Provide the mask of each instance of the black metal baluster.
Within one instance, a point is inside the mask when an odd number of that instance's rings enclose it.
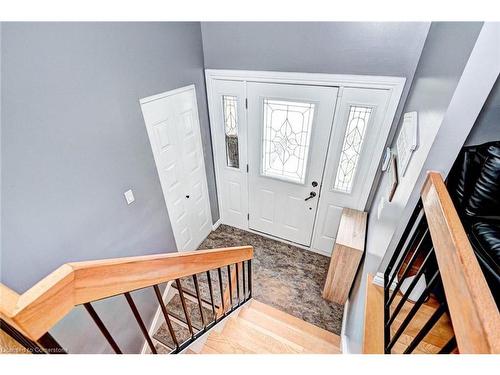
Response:
[[[424,272],[427,261],[429,260],[434,251],[433,247],[426,256],[419,270],[410,284],[408,288],[399,302],[394,311],[392,315],[389,319],[386,325],[391,325],[395,318],[398,314],[411,293]]]
[[[196,298],[196,296],[195,292],[191,292],[190,290],[184,288],[183,291],[184,294],[194,298]],[[202,302],[205,304],[210,305],[211,303],[210,301],[205,299],[202,296],[201,298]],[[175,284],[172,284],[172,286],[174,289],[178,289],[177,288]],[[218,307],[216,303],[215,305],[216,309]]]
[[[218,268],[218,275],[220,292],[221,298],[221,302],[223,314],[225,313],[225,307],[224,296],[223,285],[221,268]]]
[[[434,274],[426,288],[423,292],[420,297],[414,305],[401,324],[396,333],[392,338],[387,347],[386,350],[390,353],[391,350],[414,316],[417,312],[428,296],[435,283],[438,279],[439,274],[439,270],[434,273]]]
[[[246,285],[245,268],[245,263],[243,260],[242,264],[242,268],[243,286],[243,299],[245,302],[246,298]]]
[[[232,282],[232,278],[230,265],[227,265],[228,279],[229,288],[230,302],[231,310],[235,309],[234,308],[233,303],[233,297]]]
[[[439,354],[448,354],[452,352],[456,347],[457,345],[455,336],[453,336],[438,353]]]
[[[388,264],[385,273],[387,277],[393,268],[394,265],[397,260],[402,249],[411,231],[414,227],[414,224],[418,217],[422,212],[422,204],[421,200],[419,200],[413,212],[403,233],[399,241],[395,251],[390,260]]]
[[[173,328],[172,324],[169,317],[169,314],[163,300],[163,298],[159,288],[158,285],[154,285],[153,287],[158,301],[165,319],[169,332],[174,343],[176,347],[177,352],[179,348],[179,344],[174,331]]]
[[[41,338],[37,340],[37,343],[40,344],[43,349],[49,354],[67,354],[66,352],[54,338],[49,332],[46,332]]]
[[[207,271],[207,279],[209,287],[210,297],[212,310],[214,322],[216,319],[216,312],[214,300],[213,289],[212,282],[211,278],[210,271]]]
[[[199,287],[198,280],[196,274],[193,275],[193,280],[195,287],[196,294],[198,302],[199,308],[202,324],[203,327],[206,328],[206,325],[203,311],[202,300],[201,300]]]
[[[406,258],[409,253],[412,249],[418,249],[418,245],[417,247],[414,246],[416,241],[420,240],[419,246],[421,244],[425,236],[422,232],[426,233],[429,229],[424,227],[425,221],[423,217],[417,225],[417,227],[411,239],[409,244],[404,251],[396,267],[389,280],[388,285],[390,287],[394,281]]]
[[[422,201],[419,199],[418,203],[413,211],[406,227],[390,260],[384,273],[384,348],[387,348],[390,341],[390,326],[385,323],[389,320],[390,314],[390,305],[386,304],[389,299],[390,288],[393,279],[397,273],[397,268],[392,275],[390,283],[389,280],[394,265],[398,259],[409,236],[414,227],[416,233],[419,229],[418,224],[416,228],[415,227],[415,223],[420,215],[423,214],[423,208]],[[405,254],[400,257],[404,260]]]
[[[248,260],[248,283],[249,295],[248,299],[250,299],[252,296],[252,277],[251,264],[251,260]]]
[[[155,347],[141,317],[133,300],[129,292],[125,292],[124,295],[126,299],[141,330],[153,354],[157,354],[156,348]]]
[[[418,258],[418,256],[420,253],[421,247],[427,237],[428,233],[428,228],[427,228],[421,238],[419,243],[418,244],[415,248],[414,252],[401,277],[396,286],[392,292],[391,296],[389,297],[389,301],[386,302],[387,305],[391,305],[396,295],[399,290],[403,280],[407,277],[413,265]],[[395,272],[395,274],[400,271],[399,270],[398,268]]]
[[[433,327],[445,312],[446,311],[446,307],[444,303],[442,303],[425,324],[418,333],[404,352],[403,354],[409,354],[413,352],[413,351],[428,333]]]
[[[84,306],[86,310],[92,318],[98,327],[101,332],[115,352],[117,354],[122,354],[122,352],[104,324],[91,304],[92,303],[85,303]]]
[[[188,315],[185,299],[182,288],[181,283],[179,279],[176,279],[176,283],[178,292],[181,300],[181,302],[186,319],[187,324],[191,335],[194,336],[194,333],[189,314]]]
[[[239,263],[237,263],[235,264],[236,274],[236,279],[237,287],[236,285],[237,291],[237,298],[238,302],[237,305],[239,306],[241,303],[240,294],[240,290],[239,273]]]

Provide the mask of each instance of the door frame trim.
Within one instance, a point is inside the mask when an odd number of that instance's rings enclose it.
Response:
[[[219,148],[216,142],[215,129],[216,117],[214,105],[215,99],[213,89],[214,82],[218,80],[235,81],[245,82],[245,92],[247,82],[275,83],[320,86],[338,87],[340,93],[345,87],[356,88],[363,88],[382,89],[390,91],[390,96],[386,112],[385,119],[392,119],[387,136],[391,135],[390,131],[394,125],[394,117],[401,98],[406,81],[406,77],[362,75],[288,72],[266,71],[238,70],[213,69],[205,69],[205,75],[211,134],[212,148],[213,155],[219,213],[220,221],[224,223],[223,213],[221,209],[222,205],[222,199],[219,193],[221,181],[221,173],[217,162],[221,148]],[[322,251],[313,249],[312,245],[309,247],[297,246],[316,252],[325,253]],[[315,233],[317,224],[315,219],[313,230],[313,238]],[[249,231],[248,226],[245,230]],[[247,116],[247,110],[244,115]]]

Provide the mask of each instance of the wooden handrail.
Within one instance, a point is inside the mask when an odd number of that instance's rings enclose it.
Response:
[[[444,288],[458,347],[461,353],[500,353],[500,317],[498,309],[480,267],[445,185],[442,176],[436,172],[429,172],[421,194],[422,201]]]
[[[78,262],[65,264],[34,285],[31,289],[20,295],[0,283],[0,318],[4,320],[32,340],[37,340],[72,310],[77,305],[101,299],[180,278],[252,259],[254,247],[248,246],[163,254]]]

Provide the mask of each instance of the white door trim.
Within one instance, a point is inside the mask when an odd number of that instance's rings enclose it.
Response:
[[[139,98],[139,102],[141,105],[149,102],[163,98],[181,93],[187,91],[191,90],[195,90],[195,86],[196,85],[192,84],[190,85],[171,90],[161,93],[153,95],[140,99]]]
[[[406,81],[406,77],[382,76],[354,75],[311,73],[234,70],[205,69],[205,74],[210,123],[215,125],[216,119],[214,105],[215,99],[213,89],[214,82],[218,80],[239,81],[244,82],[246,87],[246,82],[284,83],[305,85],[328,86],[339,87],[340,90],[347,87],[358,88],[384,89],[389,91],[390,95],[386,111],[385,121],[387,125],[385,140],[390,133],[394,118],[403,90]],[[219,213],[221,222],[224,223],[223,213],[219,208],[223,206],[219,188],[221,179],[221,174],[218,163],[215,163],[216,184],[218,193]],[[211,126],[211,135],[213,147],[214,160],[218,160],[220,150],[224,150],[224,145],[218,145],[216,139],[214,132],[214,126]],[[372,163],[378,163],[383,155],[380,154],[372,161]],[[322,253],[325,252],[312,249],[310,246],[309,250]],[[244,115],[247,116],[246,110]]]
[[[390,89],[399,90],[402,92],[406,79],[405,77],[383,76],[356,75],[338,74],[309,73],[291,72],[254,71],[244,70],[229,70],[207,69],[205,71],[207,83],[215,79],[224,80],[231,80],[255,82],[283,83],[324,86],[351,87]]]

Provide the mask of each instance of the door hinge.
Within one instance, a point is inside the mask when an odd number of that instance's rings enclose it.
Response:
[[[248,212],[247,217],[248,222],[249,220],[249,218],[250,216]]]
[[[248,109],[248,98],[245,98],[245,108]]]
[[[248,174],[249,170],[249,166],[250,165],[246,164],[246,171]]]

